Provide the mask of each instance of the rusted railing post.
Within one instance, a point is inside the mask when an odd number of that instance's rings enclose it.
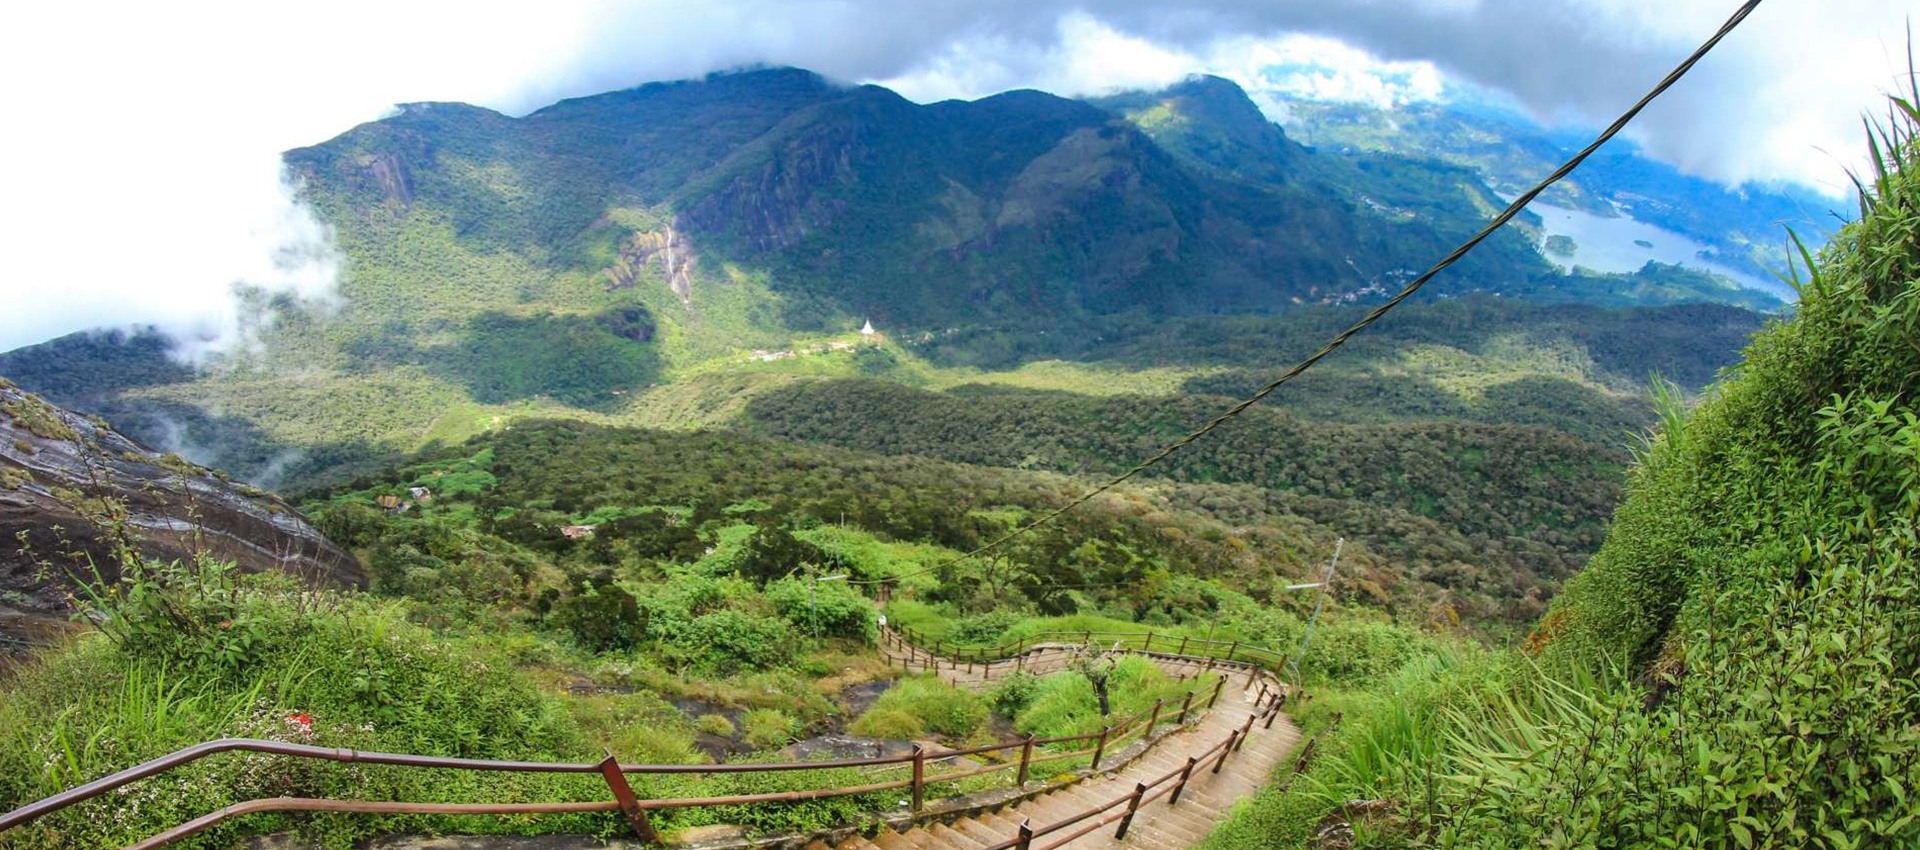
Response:
[[[1024,660],[1025,656],[1024,649],[1016,655],[1016,672],[1020,672],[1024,670]]]
[[[1239,739],[1235,747],[1236,751],[1244,747],[1244,744],[1257,717],[1254,713],[1249,713],[1246,721],[1243,726],[1239,731]]]
[[[1227,680],[1227,676],[1223,675],[1217,680],[1215,689],[1209,699],[1206,707],[1209,709],[1213,708]]]
[[[1228,661],[1232,661],[1238,648],[1239,641],[1235,640],[1231,646],[1227,658]]]
[[[1194,692],[1188,691],[1183,700],[1181,708],[1176,721],[1176,725],[1184,725],[1187,719],[1190,710]]]
[[[614,756],[609,751],[598,767],[634,833],[644,843],[653,844],[658,842],[658,836],[651,826],[645,810],[639,806],[637,798]]]
[[[1238,742],[1239,731],[1234,729],[1230,734],[1225,746],[1222,749],[1211,770],[1212,773],[1218,774],[1223,766],[1227,755],[1235,749]]]
[[[1164,698],[1160,698],[1155,701],[1149,722],[1146,728],[1146,735],[1150,737],[1153,731],[1157,727],[1157,722],[1163,708]]]
[[[1016,786],[1023,786],[1028,780],[1030,764],[1034,747],[1035,735],[1029,731],[1023,742],[1019,766],[1017,770]]]
[[[1091,641],[1091,630],[1086,630],[1083,635],[1082,647],[1085,648],[1090,647]]]
[[[1029,850],[1034,832],[1030,823],[1030,818],[1024,818],[1019,825],[1017,839],[1016,850]]]
[[[1136,787],[1130,798],[1126,812],[1120,822],[1115,836],[1115,840],[1123,840],[1126,836],[1128,830],[1135,813],[1138,809],[1147,787],[1144,782],[1137,782]]]
[[[1109,737],[1113,729],[1113,726],[1106,726],[1101,730],[1092,759],[1091,770],[1097,771]]]
[[[1270,710],[1267,718],[1263,725],[1263,729],[1270,729],[1275,718],[1280,714],[1286,699],[1286,694],[1283,692],[1279,694]]]
[[[1153,641],[1155,636],[1154,632],[1150,630],[1147,635],[1143,649],[1143,651],[1151,652]]]
[[[925,750],[921,745],[915,744],[913,748],[912,775],[912,811],[917,813],[922,810],[924,799],[924,776]]]
[[[1258,708],[1266,698],[1268,693],[1268,688],[1267,684],[1263,682],[1254,702],[1254,706]]]
[[[1176,654],[1185,655],[1189,638],[1185,635],[1182,635],[1178,650],[1177,650]]]
[[[1169,806],[1177,804],[1193,770],[1198,762],[1198,758],[1191,755],[1182,771],[1173,791],[1169,798]]]

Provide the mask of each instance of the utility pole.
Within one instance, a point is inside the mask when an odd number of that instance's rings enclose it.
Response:
[[[815,576],[809,584],[810,623],[812,627],[813,637],[817,641],[819,637],[819,626],[817,616],[817,587],[820,582],[827,581],[840,581],[848,578],[848,574],[840,574],[835,576],[821,577]]]
[[[1344,542],[1344,538],[1337,538],[1336,547],[1322,582],[1318,583],[1319,591],[1314,610],[1306,627],[1299,650],[1289,662],[1296,688],[1300,687],[1302,676],[1300,662],[1306,655],[1310,641],[1329,590]],[[1308,588],[1315,584],[1289,585],[1288,590]]]

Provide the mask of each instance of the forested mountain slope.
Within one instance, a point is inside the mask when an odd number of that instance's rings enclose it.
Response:
[[[1318,152],[1295,143],[1229,81],[1199,77],[1166,90],[1082,102],[1031,91],[920,106],[876,86],[844,86],[798,69],[764,69],[640,87],[565,101],[517,118],[458,103],[416,104],[285,157],[306,199],[332,229],[346,260],[338,299],[323,303],[252,293],[240,315],[256,344],[190,366],[168,359],[166,340],[149,331],[80,334],[0,355],[0,372],[61,403],[108,417],[136,437],[269,486],[337,479],[437,441],[457,441],[526,415],[669,427],[718,424],[745,404],[729,387],[781,383],[762,375],[871,375],[905,383],[952,387],[1037,360],[1115,361],[1053,370],[1073,390],[1135,368],[1136,354],[1182,333],[1156,371],[1120,378],[1146,392],[1237,393],[1272,351],[1295,349],[1327,323],[1320,308],[1376,299],[1477,227],[1498,199],[1470,169],[1403,155]],[[1674,268],[1619,276],[1561,275],[1510,227],[1430,287],[1434,297],[1480,293],[1620,306],[1709,301],[1770,305]],[[1571,396],[1573,417],[1544,413],[1512,393],[1419,386],[1425,376],[1343,395],[1357,404],[1320,403],[1316,417],[1396,405],[1394,416],[1553,425],[1606,443],[1638,415]],[[1614,372],[1610,392],[1630,396],[1653,370],[1697,386],[1738,342],[1710,332],[1699,345]],[[1581,315],[1481,309],[1480,334],[1580,336]],[[890,356],[849,357],[850,331],[872,318]],[[1511,385],[1535,366],[1507,362],[1485,382]],[[1698,323],[1677,313],[1627,324],[1673,330]],[[1518,393],[1528,399],[1567,396],[1552,382]],[[1589,313],[1601,335],[1621,325],[1607,313]],[[1452,377],[1489,363],[1479,355]]]
[[[1382,679],[1357,707],[1315,774],[1320,795],[1268,795],[1210,847],[1310,847],[1315,822],[1344,823],[1372,846],[1521,847],[1911,847],[1920,841],[1911,795],[1920,782],[1920,466],[1920,420],[1912,397],[1920,372],[1920,158],[1913,99],[1899,99],[1888,124],[1874,127],[1873,171],[1863,183],[1862,214],[1802,268],[1800,310],[1757,334],[1743,362],[1691,409],[1667,405],[1660,430],[1640,448],[1625,499],[1601,548],[1515,653],[1441,652]],[[1394,799],[1389,814],[1363,817],[1333,800]]]

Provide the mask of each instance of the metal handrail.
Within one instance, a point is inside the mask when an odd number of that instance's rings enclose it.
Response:
[[[1214,772],[1236,748],[1256,721],[1277,715],[1285,703],[1285,691],[1276,689],[1272,700],[1262,709],[1256,700],[1257,713],[1250,714],[1243,729],[1234,731],[1225,739],[1190,757],[1185,767],[1167,772],[1149,782],[1137,782],[1134,793],[1096,804],[1078,813],[1037,828],[1023,822],[1019,837],[988,846],[985,850],[1054,850],[1117,820],[1124,822],[1116,838],[1122,840],[1134,814],[1144,805],[1168,794],[1177,794],[1190,779],[1195,765],[1217,757]],[[1125,812],[1112,814],[1055,841],[1037,848],[1031,846],[1032,840],[1066,829],[1102,813],[1108,813],[1124,804],[1128,807]]]
[[[1090,646],[1096,639],[1118,638],[1124,650],[1192,658],[1208,658],[1251,667],[1257,660],[1271,669],[1283,668],[1289,656],[1285,652],[1245,642],[1180,636],[1172,651],[1152,649],[1155,640],[1175,641],[1175,637],[1151,631],[1143,632],[1101,631],[1088,630],[1074,631],[1042,631],[1009,645],[1005,643],[983,647],[961,646],[951,647],[958,655],[958,659],[949,659],[951,666],[1000,663],[1014,660],[1036,650],[1045,650],[1045,638],[1068,638],[1071,645]],[[944,641],[933,641],[935,650],[925,651],[926,636],[909,626],[899,625],[882,631],[894,631],[921,644],[915,648],[934,657],[947,648]],[[1225,659],[1209,655],[1192,656],[1185,652],[1190,646],[1203,649],[1223,645],[1228,647]],[[1127,641],[1140,641],[1141,647],[1126,646]],[[1243,653],[1250,657],[1244,661],[1236,657]]]
[[[1110,744],[1140,731],[1134,725],[1151,716],[1142,733],[1149,737],[1156,727],[1165,700],[1122,719],[1096,732],[1045,739],[1025,738],[953,750],[916,750],[906,755],[820,761],[705,765],[621,765],[610,757],[598,763],[538,762],[472,759],[364,751],[244,738],[221,739],[190,746],[21,807],[0,815],[0,833],[139,780],[224,752],[243,751],[327,761],[433,768],[545,773],[601,773],[616,796],[612,801],[497,804],[420,803],[276,798],[245,801],[203,815],[130,846],[129,850],[156,848],[207,829],[228,818],[260,811],[318,811],[435,814],[523,814],[622,811],[643,841],[656,839],[645,813],[650,810],[771,802],[790,802],[912,787],[917,811],[924,787],[1014,767],[1014,762],[926,776],[924,761],[1023,748],[1019,778],[1024,785],[1029,764],[1094,755],[1093,769],[1098,770],[1100,754]],[[848,787],[704,798],[637,800],[625,779],[626,774],[744,773],[882,766],[910,763],[915,767],[912,778]],[[1032,757],[1032,746],[1097,740],[1095,747]],[[1223,673],[1212,686],[1216,700],[1227,679]],[[1186,703],[1206,688],[1202,686],[1186,691]],[[1200,715],[1187,722],[1184,710],[1176,726],[1198,722]]]

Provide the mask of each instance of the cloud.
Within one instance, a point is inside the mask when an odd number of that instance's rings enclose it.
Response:
[[[157,322],[210,348],[245,342],[229,293],[235,281],[305,295],[328,291],[332,261],[324,231],[292,204],[278,169],[277,151],[324,140],[403,101],[459,100],[520,114],[558,99],[751,64],[795,64],[850,81],[883,81],[918,99],[980,96],[1020,86],[1072,95],[1159,85],[1200,70],[1258,85],[1271,65],[1290,71],[1264,104],[1283,119],[1275,93],[1401,103],[1460,82],[1497,89],[1543,120],[1589,124],[1610,118],[1711,31],[1736,4],[1658,0],[1192,0],[1179,4],[1133,0],[738,0],[731,2],[378,3],[342,0],[326,4],[129,5],[109,10],[80,4],[15,4],[0,12],[0,72],[13,82],[0,97],[10,125],[0,144],[9,202],[0,211],[8,240],[0,278],[0,350],[89,326]],[[1859,163],[1858,113],[1896,85],[1909,7],[1900,0],[1770,2],[1631,131],[1650,154],[1723,182],[1794,179],[1837,192],[1846,184],[1840,166]]]

